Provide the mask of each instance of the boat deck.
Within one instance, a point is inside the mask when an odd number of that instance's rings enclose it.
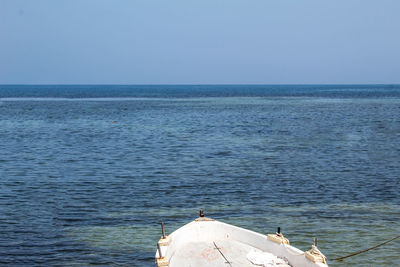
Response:
[[[158,243],[158,249],[156,252],[156,265],[160,267],[164,266],[175,267],[228,267],[232,266],[237,267],[252,267],[259,266],[270,267],[274,266],[281,267],[329,267],[323,262],[316,262],[306,257],[306,253],[288,244],[289,242],[280,235],[265,235],[204,217],[200,217],[175,231],[168,236],[160,239]]]
[[[171,259],[170,266],[194,266],[198,267],[221,266],[241,266],[245,267],[266,266],[276,266],[274,265],[257,265],[252,263],[248,258],[249,253],[262,253],[262,251],[249,245],[233,240],[214,240],[216,241],[202,242],[197,242],[187,243],[184,247],[177,251]],[[286,265],[278,265],[282,267]]]

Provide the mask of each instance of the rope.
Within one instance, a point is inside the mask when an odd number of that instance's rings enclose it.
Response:
[[[399,238],[400,238],[400,234],[399,236],[397,236],[391,239],[377,245],[373,247],[368,248],[354,253],[341,257],[333,259],[333,260],[337,260],[337,261],[350,257],[363,253],[368,251],[379,247],[386,244]]]
[[[213,240],[213,242],[215,247],[219,252],[225,260],[227,262],[224,262],[230,265],[228,266],[233,266],[230,264],[232,263],[228,261],[228,260],[217,245],[216,244]]]

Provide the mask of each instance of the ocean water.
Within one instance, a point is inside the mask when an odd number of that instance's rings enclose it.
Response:
[[[168,234],[196,217],[200,208],[204,209],[207,216],[262,233],[273,233],[278,225],[293,245],[303,250],[309,249],[315,235],[320,249],[328,258],[329,266],[400,266],[400,239],[377,249],[339,262],[330,260],[377,244],[400,234],[400,85],[368,85],[236,86],[111,86],[107,85],[77,86],[32,86],[2,85],[0,89],[0,265],[5,266],[153,266],[156,243],[160,235],[160,222],[164,220]]]

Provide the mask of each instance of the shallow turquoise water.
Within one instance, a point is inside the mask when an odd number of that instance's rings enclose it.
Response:
[[[201,87],[167,86],[134,87],[80,86],[65,87],[55,86],[0,86],[0,265],[115,265],[152,266],[156,243],[160,235],[159,222],[164,220],[168,233],[194,219],[200,208],[204,208],[207,216],[263,233],[272,233],[279,225],[293,245],[306,251],[311,245],[313,236],[317,235],[319,247],[330,259],[377,244],[400,234],[400,86],[265,86],[205,86]],[[340,262],[330,261],[330,266],[397,266],[400,258],[400,240],[375,250]]]

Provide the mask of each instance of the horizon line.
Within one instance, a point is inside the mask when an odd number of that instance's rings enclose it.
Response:
[[[400,85],[400,83],[131,83],[133,84],[125,83],[20,83],[22,84],[16,83],[7,83],[1,84],[0,82],[0,86],[74,86],[78,85],[97,86],[111,85],[126,86],[214,86],[218,85],[222,86],[226,85],[233,86],[247,85],[252,86],[273,86],[296,85],[302,86],[315,85]]]

